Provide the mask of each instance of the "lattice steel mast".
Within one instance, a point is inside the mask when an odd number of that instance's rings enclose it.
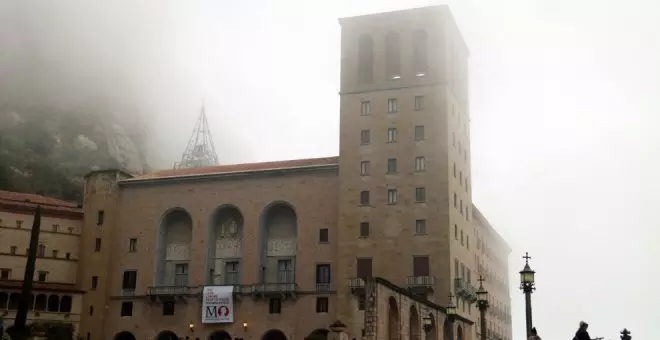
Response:
[[[174,165],[174,169],[189,168],[196,168],[218,164],[218,160],[205,112],[205,105],[202,105],[201,112],[198,118],[192,135],[182,156],[181,160]]]

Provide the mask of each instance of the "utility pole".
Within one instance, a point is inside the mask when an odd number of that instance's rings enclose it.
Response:
[[[39,239],[41,216],[41,207],[37,205],[35,213],[31,232],[29,249],[26,264],[21,296],[18,309],[13,327],[8,332],[13,340],[25,340],[28,336],[26,326],[26,322],[29,304],[31,298],[33,285],[36,258]]]

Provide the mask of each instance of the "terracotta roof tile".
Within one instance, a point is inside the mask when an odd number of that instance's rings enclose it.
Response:
[[[137,176],[126,181],[153,179],[170,177],[203,175],[218,174],[237,173],[255,171],[271,170],[292,168],[338,164],[339,157],[328,157],[324,158],[317,158],[279,161],[270,162],[250,163],[212,166],[196,168],[163,170]]]
[[[77,204],[61,200],[55,198],[38,195],[34,194],[22,193],[0,190],[0,200],[7,201],[11,201],[19,203],[31,203],[56,207],[77,208]]]

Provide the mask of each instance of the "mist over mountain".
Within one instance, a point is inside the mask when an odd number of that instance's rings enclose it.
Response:
[[[192,127],[203,95],[196,84],[195,73],[190,73],[187,65],[194,63],[186,46],[186,11],[195,10],[194,6],[182,6],[153,1],[98,1],[64,0],[58,1],[0,0],[0,129],[0,189],[28,191],[42,191],[47,194],[76,198],[73,192],[78,189],[81,175],[92,169],[115,166],[134,172],[143,172],[151,167],[160,168],[170,167],[185,146],[183,142],[191,133],[187,128],[176,138],[163,138],[162,127],[173,124],[183,115],[184,125]],[[54,181],[68,184],[44,186],[43,176],[61,179]]]

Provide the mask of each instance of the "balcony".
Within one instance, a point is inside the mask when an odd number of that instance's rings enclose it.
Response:
[[[258,297],[275,296],[280,296],[284,299],[290,297],[295,299],[298,289],[297,284],[292,282],[286,283],[265,283],[255,284],[251,285],[251,293]]]
[[[316,292],[323,293],[328,293],[332,292],[332,287],[331,283],[316,283]]]
[[[348,286],[351,291],[353,294],[362,295],[365,293],[365,280],[366,279],[357,277],[358,278],[352,278],[348,280]]]
[[[434,292],[435,281],[435,277],[431,276],[411,276],[407,277],[406,284],[407,288],[412,292],[416,294],[426,294]]]
[[[455,279],[455,284],[454,288],[457,296],[463,298],[469,302],[469,303],[473,303],[477,301],[477,289],[464,279],[462,278]]]
[[[131,289],[122,289],[120,292],[119,296],[122,297],[134,297],[135,295],[135,289],[133,288]]]
[[[182,298],[191,296],[199,294],[199,289],[194,289],[188,286],[153,286],[148,288],[148,296],[153,300],[159,299],[164,300],[170,300],[178,298]]]

